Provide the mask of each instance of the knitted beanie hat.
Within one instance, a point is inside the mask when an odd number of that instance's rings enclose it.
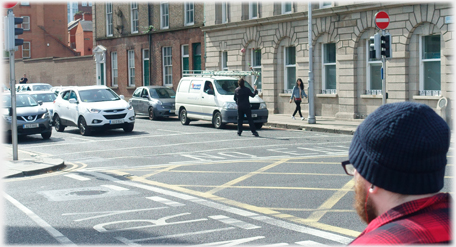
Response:
[[[450,143],[450,130],[446,122],[427,105],[410,102],[400,102],[383,105],[367,117],[358,127],[354,135],[349,151],[349,160],[362,177],[374,185],[389,191],[406,195],[417,195],[439,192],[444,184],[444,174],[447,161],[446,157]]]

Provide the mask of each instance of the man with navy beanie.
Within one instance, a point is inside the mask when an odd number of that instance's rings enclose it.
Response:
[[[355,201],[354,206],[360,218],[368,224],[367,228],[350,245],[416,244],[451,243],[451,234],[449,210],[451,198],[448,193],[439,193],[444,184],[445,167],[447,163],[447,154],[450,143],[450,129],[446,122],[427,105],[410,102],[402,102],[383,105],[367,117],[360,125],[354,134],[349,151],[349,160],[341,163],[347,174],[355,177]]]

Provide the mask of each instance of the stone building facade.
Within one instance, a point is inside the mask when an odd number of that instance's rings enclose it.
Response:
[[[203,34],[200,28],[203,24],[203,3],[195,3],[191,2],[181,3],[138,2],[124,3],[119,2],[105,3],[94,3],[93,11],[94,31],[94,53],[97,66],[97,82],[112,88],[118,93],[130,97],[136,88],[145,85],[164,85],[176,89],[183,70],[204,69],[204,54],[202,54],[204,42]]]
[[[399,4],[392,2],[355,4],[342,2],[329,4],[312,4],[312,29],[313,65],[315,97],[315,115],[347,119],[364,118],[382,104],[380,62],[368,58],[369,38],[379,31],[374,22],[376,12],[383,11],[389,13],[390,23],[386,30],[392,36],[392,58],[385,63],[386,91],[388,95],[387,103],[402,101],[412,101],[426,104],[437,110],[437,102],[442,97],[448,98],[447,121],[451,118],[453,86],[452,59],[453,55],[452,38],[452,7],[450,3],[415,3],[407,2]],[[295,83],[297,78],[301,78],[308,93],[309,63],[308,2],[286,3],[288,2],[240,3],[229,2],[213,3],[206,2],[206,22],[202,29],[205,33],[206,45],[206,68],[212,70],[247,70],[251,67],[262,72],[261,91],[271,113],[291,114],[295,105],[290,105],[290,90]],[[302,104],[303,114],[308,113],[308,104]]]

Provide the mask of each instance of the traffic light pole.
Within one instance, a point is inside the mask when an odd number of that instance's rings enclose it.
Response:
[[[382,105],[386,104],[386,55],[382,55],[382,67],[381,71],[382,83]],[[386,32],[383,28],[382,32],[382,36],[385,36],[386,34]]]
[[[17,125],[16,97],[15,82],[15,59],[14,54],[15,50],[15,46],[14,44],[10,44],[7,46],[9,54],[10,74],[10,80],[11,102],[11,118],[12,123],[11,128],[11,133],[13,152],[13,160],[18,160],[18,148]],[[8,9],[7,15],[13,15],[13,13],[12,9]],[[5,37],[5,39],[9,39],[8,43],[9,42],[13,40],[15,40],[10,37]]]

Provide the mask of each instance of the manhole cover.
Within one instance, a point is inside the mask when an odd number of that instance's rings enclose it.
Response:
[[[81,196],[94,195],[98,195],[103,194],[108,192],[109,191],[95,190],[90,190],[86,191],[77,191],[69,193],[68,195],[76,195]]]

